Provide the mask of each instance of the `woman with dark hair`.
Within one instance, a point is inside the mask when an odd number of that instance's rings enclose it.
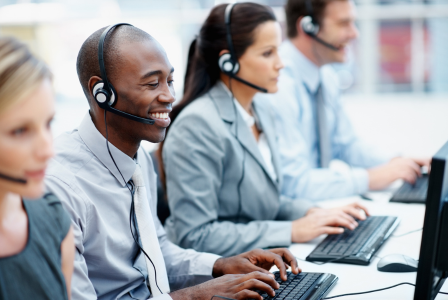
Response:
[[[279,71],[283,66],[277,52],[281,39],[281,29],[270,7],[252,3],[240,3],[235,5],[220,5],[213,8],[201,29],[199,35],[190,47],[183,100],[173,109],[171,116],[173,122],[162,149],[168,199],[172,215],[167,219],[166,228],[171,239],[182,247],[226,255],[233,255],[258,247],[264,248],[308,241],[322,234],[337,234],[343,232],[342,226],[352,229],[358,226],[354,218],[363,219],[365,208],[357,203],[334,209],[323,209],[315,207],[310,202],[297,199],[286,199],[280,195],[280,174],[276,142],[276,133],[268,104],[252,100],[257,92],[276,93]]]

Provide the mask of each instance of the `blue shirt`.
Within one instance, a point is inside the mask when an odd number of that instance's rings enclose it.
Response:
[[[281,71],[279,81],[279,90],[276,94],[260,96],[270,98],[276,113],[276,123],[278,130],[283,182],[281,189],[283,195],[293,199],[302,198],[317,200],[340,197],[363,193],[368,190],[369,179],[366,169],[385,163],[392,158],[360,140],[355,133],[354,129],[342,106],[337,76],[332,66],[327,65],[319,68],[302,54],[288,39],[280,48],[280,55],[285,66]],[[319,138],[317,129],[315,96],[320,85],[322,85],[325,110],[326,130],[331,140],[330,144],[331,159],[339,159],[351,166],[349,172],[342,172],[326,168],[319,168]]]
[[[131,195],[107,151],[105,138],[95,127],[88,113],[77,130],[62,135],[55,140],[56,157],[52,160],[46,174],[47,189],[54,193],[61,201],[71,217],[74,232],[76,249],[72,285],[72,300],[91,299],[147,299],[151,296],[147,284],[147,270],[144,257],[132,238],[129,221],[131,204]],[[213,265],[219,256],[183,249],[170,242],[156,214],[157,199],[156,194],[156,176],[150,156],[140,148],[135,161],[110,143],[110,150],[124,178],[130,180],[135,170],[137,163],[141,166],[149,203],[166,266],[170,287],[174,290],[200,283],[212,278]],[[153,298],[159,300],[170,300],[170,296],[166,294]]]

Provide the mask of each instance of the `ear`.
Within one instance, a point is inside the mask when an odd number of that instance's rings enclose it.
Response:
[[[296,30],[299,36],[301,36],[305,35],[305,33],[302,28],[301,23],[302,20],[304,16],[302,16],[298,18],[296,22]]]
[[[94,95],[92,93],[93,88],[97,82],[103,80],[99,77],[97,76],[93,76],[89,79],[88,84],[89,94],[92,100],[93,98],[94,100]]]
[[[226,53],[229,53],[229,50],[221,50],[219,53],[219,57]]]

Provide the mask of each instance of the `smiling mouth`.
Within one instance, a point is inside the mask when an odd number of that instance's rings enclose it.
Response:
[[[150,113],[151,118],[156,119],[168,119],[169,117],[169,113]]]

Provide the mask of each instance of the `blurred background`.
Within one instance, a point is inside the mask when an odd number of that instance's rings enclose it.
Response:
[[[406,155],[421,156],[434,154],[448,139],[448,0],[357,0],[359,39],[352,45],[347,64],[333,65],[337,71],[347,111],[359,135],[375,144],[380,144],[389,149]],[[175,70],[175,85],[177,100],[181,98],[188,47],[213,5],[231,1],[209,0],[13,0],[0,0],[0,35],[12,35],[27,43],[35,53],[46,61],[53,70],[55,90],[57,95],[57,113],[53,128],[55,136],[77,126],[88,109],[76,72],[75,64],[78,51],[84,40],[97,29],[118,22],[128,22],[150,33],[163,45]],[[284,28],[284,0],[257,0],[256,2],[272,6]],[[155,145],[144,143],[146,148],[153,149]]]

